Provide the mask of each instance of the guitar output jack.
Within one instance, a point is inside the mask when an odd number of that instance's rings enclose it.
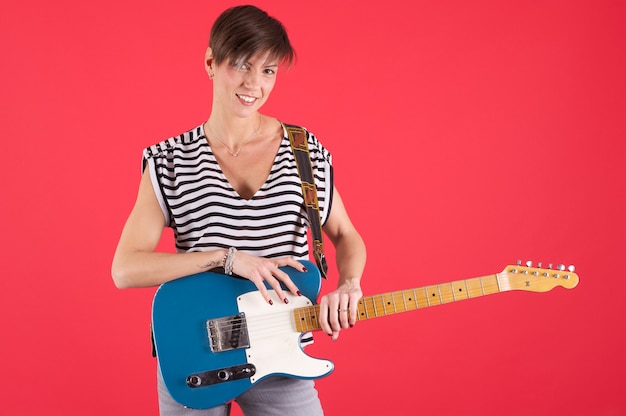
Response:
[[[191,387],[198,387],[202,385],[202,380],[199,376],[195,375],[188,377],[186,381],[187,385]]]

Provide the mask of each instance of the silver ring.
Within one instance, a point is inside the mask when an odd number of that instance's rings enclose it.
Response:
[[[347,309],[338,309],[338,312],[346,312],[349,310]]]

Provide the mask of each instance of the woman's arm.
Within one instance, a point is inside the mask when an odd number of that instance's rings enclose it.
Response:
[[[202,252],[180,253],[155,252],[166,222],[155,194],[148,167],[142,175],[136,202],[123,229],[112,263],[112,275],[115,285],[119,288],[144,287],[155,286],[171,280],[223,266],[223,262],[227,252],[226,248]],[[303,265],[292,258],[268,259],[254,256],[241,252],[236,252],[233,264],[234,273],[253,282],[268,303],[272,302],[264,282],[266,281],[283,301],[287,299],[280,285],[280,281],[294,294],[299,294],[298,289],[286,273],[277,267],[289,265],[303,272]]]
[[[365,245],[360,235],[352,223],[337,189],[334,189],[333,203],[329,217],[323,230],[335,247],[336,255],[336,260],[339,276],[338,286],[336,290],[322,297],[320,301],[320,324],[324,332],[332,336],[333,340],[337,339],[342,328],[352,327],[356,322],[358,301],[363,296],[360,283],[366,260],[366,250]]]
[[[124,227],[113,259],[112,268],[112,275],[115,285],[119,288],[144,287],[155,286],[180,277],[219,267],[226,253],[223,249],[205,252],[199,252],[180,254],[159,252],[155,252],[165,225],[165,220],[153,188],[148,167],[141,178],[136,201]]]

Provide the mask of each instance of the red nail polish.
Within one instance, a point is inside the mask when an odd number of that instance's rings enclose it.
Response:
[[[286,304],[290,303],[289,302],[288,298],[284,298],[284,303]]]
[[[271,305],[273,305],[273,302],[270,298],[269,303]]]
[[[308,272],[308,270],[305,266],[303,269],[304,272]]]
[[[302,296],[302,293],[299,291],[297,291],[297,295],[300,296]]]

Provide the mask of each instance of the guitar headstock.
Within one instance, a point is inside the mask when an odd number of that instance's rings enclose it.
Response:
[[[545,292],[559,286],[569,289],[575,288],[579,281],[579,277],[574,271],[574,266],[565,267],[564,265],[558,265],[555,269],[551,263],[547,268],[542,268],[542,263],[537,264],[538,267],[533,267],[532,262],[527,262],[523,266],[519,260],[516,265],[510,265],[505,268],[499,276],[499,281],[501,285],[500,291],[511,290],[521,290],[539,292]]]

